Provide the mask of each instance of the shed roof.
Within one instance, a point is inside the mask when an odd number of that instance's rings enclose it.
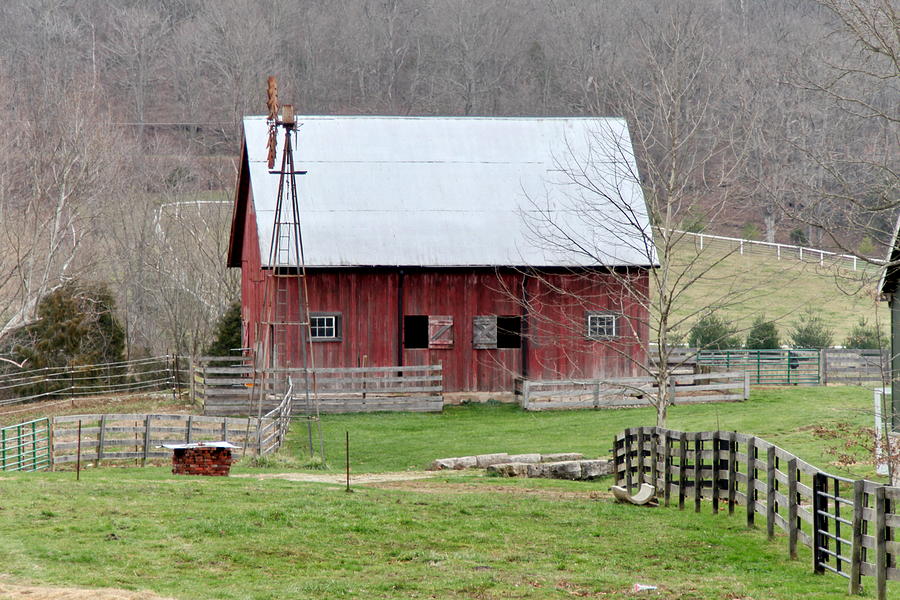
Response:
[[[650,266],[656,264],[647,214],[626,122],[617,118],[516,118],[301,116],[295,146],[296,169],[308,171],[298,179],[303,242],[306,266]],[[263,265],[268,265],[279,176],[269,172],[266,162],[267,123],[262,116],[244,118],[244,161],[239,184],[229,264],[240,265],[240,241],[235,238],[247,210],[241,207],[242,194],[252,197]],[[280,164],[283,141],[279,135],[277,164]]]

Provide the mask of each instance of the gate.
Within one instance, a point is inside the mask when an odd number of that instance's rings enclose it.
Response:
[[[48,418],[43,418],[0,429],[0,470],[7,471],[35,471],[49,468],[51,464],[50,447],[50,427]]]
[[[772,349],[770,350],[700,350],[697,356],[697,366],[713,367],[728,370],[741,370],[749,373],[751,383],[772,385],[809,384],[815,385],[820,383],[821,352],[817,349],[794,349],[788,350]]]
[[[858,574],[852,574],[852,566],[864,557],[854,557],[853,552],[862,552],[859,541],[848,539],[853,537],[854,480],[819,472],[813,476],[812,544],[814,573],[822,573],[827,570],[848,579],[858,579]]]

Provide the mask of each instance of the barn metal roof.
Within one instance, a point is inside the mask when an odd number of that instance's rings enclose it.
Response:
[[[629,266],[657,264],[654,249],[645,247],[651,231],[626,122],[621,119],[579,118],[502,118],[301,116],[295,147],[296,168],[309,173],[298,177],[303,241],[307,266]],[[262,261],[267,267],[279,176],[268,171],[266,161],[267,124],[264,117],[246,117],[243,124],[253,202],[256,213]],[[279,137],[277,163],[281,161],[282,133]],[[623,201],[631,208],[622,212]]]

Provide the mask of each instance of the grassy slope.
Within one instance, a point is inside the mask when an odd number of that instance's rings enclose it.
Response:
[[[325,416],[323,425],[329,462],[338,469],[343,463],[345,430],[350,432],[353,469],[368,472],[425,468],[434,458],[480,453],[505,452],[513,453],[578,451],[590,456],[607,455],[615,434],[627,427],[655,424],[655,412],[649,409],[526,413],[511,405],[489,404],[446,408],[443,414],[382,414]],[[669,427],[688,431],[731,430],[755,434],[799,455],[807,461],[836,473],[872,474],[869,464],[861,464],[851,471],[828,464],[835,459],[827,450],[839,443],[816,438],[809,428],[810,424],[827,425],[849,423],[856,427],[873,427],[872,392],[866,387],[797,387],[793,388],[753,388],[750,401],[742,403],[674,406],[670,410]],[[295,435],[291,442],[298,453],[304,435]],[[304,428],[296,423],[294,431]]]
[[[755,316],[763,312],[771,319],[779,318],[778,326],[784,344],[798,313],[812,306],[835,333],[833,344],[842,345],[851,328],[863,317],[873,324],[876,319],[876,307],[883,329],[887,329],[888,314],[883,303],[876,303],[874,293],[878,274],[870,268],[866,273],[840,270],[786,258],[780,260],[767,254],[738,254],[723,246],[706,246],[699,260],[699,265],[717,264],[694,285],[688,288],[681,300],[675,316],[684,316],[693,308],[714,304],[729,291],[741,297],[742,302],[735,306],[729,306],[722,311],[740,327],[747,329]],[[689,262],[696,254],[696,247],[686,243],[679,248],[678,259],[683,264]]]

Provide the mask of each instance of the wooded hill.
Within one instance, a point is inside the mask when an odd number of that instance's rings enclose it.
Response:
[[[282,102],[293,102],[300,114],[535,115],[622,115],[628,120],[651,206],[672,206],[677,221],[690,228],[855,251],[883,240],[892,224],[896,194],[898,58],[895,9],[891,0],[780,0],[551,2],[534,0],[503,1],[337,0],[328,3],[267,0],[68,0],[11,0],[0,5],[0,198],[0,336],[33,319],[38,300],[70,278],[111,283],[131,352],[195,351],[207,342],[213,322],[237,293],[235,273],[225,271],[223,259],[242,115],[264,113],[265,76],[278,75]]]

